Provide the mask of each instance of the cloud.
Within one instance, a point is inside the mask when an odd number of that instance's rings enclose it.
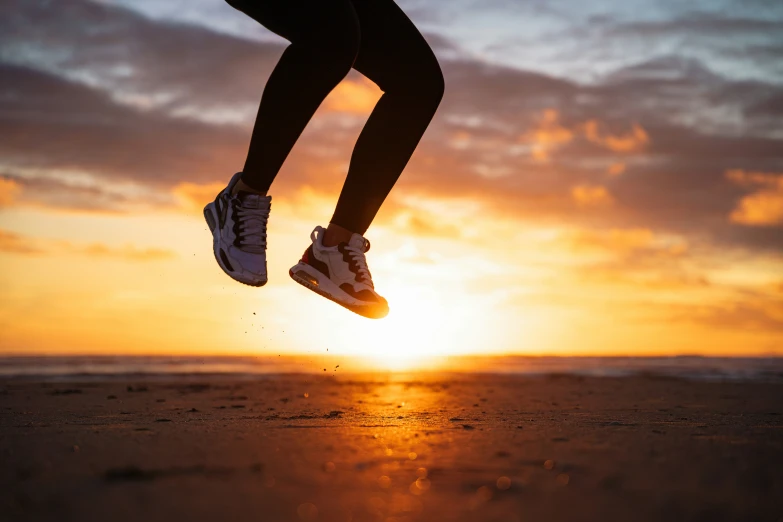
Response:
[[[200,209],[216,197],[217,194],[225,188],[225,184],[221,183],[197,184],[189,182],[182,182],[175,186],[172,191],[174,196],[181,204],[184,208],[192,210],[195,209]]]
[[[719,254],[710,246],[702,244],[692,247],[686,237],[661,233],[645,228],[625,228],[585,229],[569,230],[557,238],[555,245],[562,246],[580,261],[569,269],[581,283],[606,285],[607,290],[613,286],[636,288],[643,288],[647,291],[668,291],[674,289],[694,291],[698,292],[712,286],[704,260],[716,258]],[[651,299],[667,298],[667,295],[657,296],[649,294]]]
[[[745,197],[739,202],[737,207],[730,215],[730,220],[735,223],[752,226],[773,226],[783,224],[783,192],[762,191]]]
[[[0,133],[5,137],[0,143],[1,161],[10,167],[83,171],[99,173],[104,176],[160,185],[170,184],[186,177],[198,180],[214,179],[215,171],[231,157],[240,157],[244,151],[246,135],[238,129],[218,128],[197,121],[172,119],[154,112],[139,110],[116,104],[104,93],[50,74],[20,66],[0,64],[0,75],[5,79],[0,89],[3,95],[0,101]]]
[[[783,224],[783,174],[775,174],[751,172],[735,169],[726,172],[726,178],[736,184],[746,188],[761,188],[756,191],[741,198],[729,216],[730,222],[750,226],[773,226]]]
[[[35,170],[29,173],[23,169],[7,173],[5,177],[19,188],[14,204],[63,211],[116,214],[137,211],[147,211],[173,205],[171,198],[148,187],[131,182],[126,182],[94,176],[83,172],[73,172],[61,171],[56,175],[43,175]]]
[[[679,17],[664,20],[644,21],[617,24],[610,30],[610,34],[621,34],[638,36],[659,36],[663,34],[695,34],[713,36],[720,38],[725,38],[729,35],[746,34],[758,35],[762,33],[776,34],[783,30],[783,20],[756,18],[741,16],[731,16],[719,13],[699,12],[691,12]]]
[[[32,255],[77,255],[86,256],[92,259],[99,258],[116,259],[130,261],[158,261],[176,258],[177,254],[171,250],[156,248],[139,248],[133,245],[127,245],[120,247],[111,247],[102,243],[78,244],[62,241],[46,240],[23,235],[6,230],[0,228],[0,252],[9,254]]]
[[[750,188],[760,186],[770,189],[775,190],[783,188],[783,174],[766,173],[758,172],[750,172],[740,169],[732,169],[726,172],[726,178],[738,185],[746,188]]]
[[[746,106],[745,113],[747,116],[766,119],[780,118],[783,113],[783,93],[778,91],[759,96],[759,100]],[[783,45],[781,45],[778,51],[778,57],[783,56]]]
[[[614,203],[614,199],[605,187],[601,186],[580,185],[571,188],[571,196],[577,204],[582,207],[605,207],[610,206]]]
[[[612,151],[617,152],[635,152],[643,149],[649,142],[649,137],[646,131],[638,124],[634,124],[630,133],[622,135],[610,135],[601,133],[599,129],[599,122],[595,120],[591,120],[585,123],[585,134],[588,140],[592,142],[607,148]]]
[[[83,246],[67,246],[66,249],[71,252],[88,256],[92,258],[113,258],[132,261],[156,261],[173,259],[177,257],[176,253],[168,249],[150,248],[140,249],[132,245],[128,245],[121,247],[110,247],[100,243],[95,243]]]
[[[627,260],[632,256],[636,256],[640,259],[662,258],[679,259],[688,253],[689,247],[686,239],[679,236],[659,234],[650,229],[640,228],[613,228],[601,230],[579,229],[568,233],[564,238],[565,245],[582,252],[596,251],[601,252],[607,252]]]
[[[398,213],[395,217],[393,223],[396,229],[415,236],[431,236],[440,238],[459,239],[462,235],[460,229],[455,225],[450,223],[444,222],[433,215],[420,210],[404,212]]]
[[[730,329],[761,332],[783,332],[783,300],[778,296],[773,296],[757,293],[751,296],[739,297],[737,299],[713,304],[705,304],[693,306],[671,306],[668,312],[670,319],[680,321],[695,323],[722,330]]]
[[[0,177],[0,207],[9,206],[14,202],[21,190],[19,183],[10,178]]]
[[[622,175],[626,170],[626,164],[621,162],[616,163],[612,163],[607,169],[607,174],[612,177]]]
[[[561,124],[559,110],[550,108],[543,111],[537,119],[535,127],[519,137],[519,142],[529,144],[532,149],[532,155],[534,159],[545,162],[550,159],[551,153],[574,141],[578,137],[582,137],[590,142],[617,153],[634,153],[643,150],[650,140],[649,135],[640,125],[634,123],[630,132],[625,134],[615,135],[602,132],[600,123],[594,119],[584,122],[584,124],[576,123],[569,128]]]
[[[520,141],[532,144],[532,154],[535,159],[541,161],[545,161],[549,160],[551,152],[570,142],[574,139],[574,132],[561,125],[559,121],[559,114],[557,110],[553,109],[548,109],[543,111],[538,122],[537,127],[520,137]]]
[[[189,25],[149,19],[134,12],[111,4],[74,0],[63,0],[55,3],[6,0],[0,6],[0,42],[4,61],[23,66],[33,66],[69,80],[105,90],[112,101],[144,110],[156,109],[172,115],[183,114],[209,120],[251,121],[266,77],[271,71],[284,48],[281,43],[251,41]]]
[[[747,109],[782,92],[781,86],[725,78],[692,59],[668,55],[628,66],[587,84],[485,62],[463,53],[440,35],[429,36],[450,52],[440,57],[448,87],[441,107],[388,203],[392,211],[396,201],[416,194],[449,198],[473,198],[493,214],[545,223],[579,222],[588,227],[607,228],[617,223],[699,237],[748,248],[783,249],[783,235],[777,227],[740,227],[726,219],[746,193],[722,174],[728,169],[774,170],[783,149],[779,122]],[[0,107],[0,159],[22,189],[19,199],[60,208],[140,208],[133,205],[177,206],[194,198],[182,184],[215,188],[242,166],[250,129],[265,78],[282,52],[283,44],[247,40],[197,27],[149,19],[125,9],[73,0],[45,5],[17,0],[1,6],[0,44],[4,47]],[[342,184],[351,152],[376,88],[355,74],[338,87],[301,138],[272,188],[275,194],[293,194],[307,185],[334,197]],[[58,173],[74,173],[92,180],[87,184],[73,183]],[[582,212],[575,201],[602,212]]]
[[[731,7],[714,2],[701,4],[697,10],[690,4],[673,4],[651,11],[643,8],[622,14],[597,7],[598,16],[572,16],[570,23],[547,35],[546,42],[557,41],[551,52],[553,57],[585,75],[598,70],[603,71],[647,59],[656,59],[671,52],[709,62],[712,68],[735,78],[756,79],[777,82],[783,77],[779,50],[782,43],[783,13],[771,7],[773,3],[762,0],[753,4],[748,2],[736,3]],[[535,52],[536,40],[527,44]]]
[[[42,254],[46,251],[41,248],[28,238],[19,235],[6,230],[0,229],[0,252],[17,254],[34,255]]]

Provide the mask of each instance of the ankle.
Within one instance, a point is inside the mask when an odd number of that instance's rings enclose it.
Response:
[[[332,247],[342,243],[348,243],[353,235],[353,232],[341,226],[330,223],[322,237],[322,243],[324,247]]]
[[[243,192],[265,196],[267,195],[267,191],[262,191],[255,189],[244,183],[242,179],[240,179],[233,188],[232,195],[236,195],[239,192]]]

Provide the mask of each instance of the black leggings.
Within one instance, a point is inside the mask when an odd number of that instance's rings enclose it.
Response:
[[[436,110],[443,95],[444,80],[436,58],[421,34],[393,0],[227,0],[229,4],[291,42],[282,55],[264,89],[242,177],[243,182],[259,191],[267,191],[296,141],[322,101],[353,67],[378,85],[384,92],[365,125],[354,148],[347,176],[331,222],[359,234],[364,234],[413,153]]]

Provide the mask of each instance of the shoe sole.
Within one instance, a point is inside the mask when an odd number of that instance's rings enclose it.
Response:
[[[289,270],[290,277],[299,284],[320,295],[359,315],[371,319],[380,319],[386,317],[389,311],[388,306],[379,307],[378,305],[364,305],[342,301],[334,294],[338,293],[352,299],[352,298],[319,272],[305,263],[300,262]]]
[[[224,264],[219,253],[220,250],[219,243],[216,231],[218,227],[218,222],[214,206],[214,201],[205,206],[203,213],[209,228],[213,236],[213,254],[217,263],[227,275],[236,281],[251,287],[261,287],[265,285],[267,281],[258,282],[256,281],[251,282],[240,279],[230,270]]]

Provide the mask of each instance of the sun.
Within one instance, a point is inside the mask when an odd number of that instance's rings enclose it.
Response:
[[[391,305],[391,311],[385,319],[374,321],[362,320],[349,327],[340,340],[344,352],[365,359],[370,366],[385,370],[405,370],[435,367],[443,357],[469,352],[473,346],[473,341],[485,323],[480,311],[471,306],[468,297],[455,292],[446,294],[433,288],[400,283],[386,287],[384,292]]]

